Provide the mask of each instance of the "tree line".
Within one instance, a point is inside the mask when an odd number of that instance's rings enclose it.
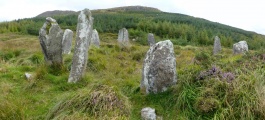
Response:
[[[118,33],[119,29],[124,27],[128,29],[131,39],[136,39],[140,44],[147,45],[147,33],[154,33],[158,39],[162,40],[166,39],[170,39],[174,44],[185,45],[198,45],[202,46],[207,45],[212,45],[214,36],[218,35],[221,39],[222,46],[228,47],[232,47],[233,43],[243,40],[248,41],[249,47],[251,49],[257,49],[264,48],[265,44],[265,37],[262,35],[229,26],[199,18],[197,18],[186,15],[174,13],[158,12],[152,12],[127,11],[125,12],[92,12],[92,16],[94,17],[94,28],[100,33]],[[31,18],[15,20],[10,22],[4,22],[0,23],[0,33],[13,32],[17,32],[34,35],[38,35],[39,30],[45,21],[45,18],[39,17],[34,17],[36,18]],[[77,14],[71,14],[73,15],[59,16],[53,16],[61,27],[63,29],[69,29],[76,30],[77,18]]]

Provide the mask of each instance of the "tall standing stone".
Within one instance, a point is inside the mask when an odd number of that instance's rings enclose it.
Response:
[[[123,28],[119,30],[118,39],[119,44],[121,47],[125,47],[130,45],[129,41],[129,37],[128,32],[126,28]]]
[[[64,31],[62,43],[63,47],[62,45],[63,53],[64,54],[70,54],[71,50],[73,35],[73,31],[69,29],[67,29]]]
[[[45,22],[39,32],[39,37],[40,43],[44,56],[46,63],[49,65],[54,64],[52,65],[58,64],[56,65],[61,64],[63,63],[62,52],[62,42],[63,32],[56,21],[56,20],[50,17],[47,17]]]
[[[78,22],[76,32],[76,41],[75,48],[74,52],[72,65],[71,67],[71,71],[69,77],[68,82],[74,82],[74,83],[80,80],[85,70],[87,62],[89,45],[90,45],[93,27],[93,19],[91,15],[91,12],[87,9],[85,9],[81,11],[78,17]]]
[[[213,53],[214,55],[219,53],[221,50],[221,45],[220,38],[217,36],[215,36],[214,40],[214,44]]]
[[[94,29],[92,33],[92,38],[91,45],[95,45],[93,46],[99,47],[100,45],[100,41],[98,33],[96,29]]]
[[[248,46],[246,41],[240,41],[240,42],[233,44],[233,53],[235,54],[239,54],[244,53],[248,51]]]
[[[148,42],[150,46],[154,45],[155,43],[155,39],[153,34],[152,33],[148,33]]]
[[[177,82],[176,65],[176,60],[174,52],[173,43],[169,40],[164,40],[166,41],[161,41],[152,46],[151,46],[146,55],[146,57],[144,61],[142,75],[141,86],[140,84],[141,90],[145,91],[145,93],[156,93],[166,91],[169,86],[173,85]]]

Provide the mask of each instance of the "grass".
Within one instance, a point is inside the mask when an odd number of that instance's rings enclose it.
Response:
[[[116,41],[116,36],[112,34],[102,34],[101,37],[102,42],[100,48],[91,47],[89,51],[89,55],[86,72],[81,81],[76,84],[71,84],[67,83],[73,53],[64,56],[64,65],[59,67],[49,66],[45,65],[37,36],[22,35],[14,33],[0,34],[0,119],[31,119],[35,120],[40,119],[121,119],[140,120],[140,110],[145,107],[151,107],[156,109],[156,114],[166,120],[175,119],[194,119],[198,120],[213,119],[217,120],[236,119],[265,119],[265,81],[265,69],[263,57],[264,51],[251,51],[245,55],[233,55],[232,50],[225,47],[219,55],[212,55],[212,47],[206,47],[184,46],[174,45],[174,49],[176,56],[178,80],[176,84],[163,93],[145,95],[140,92],[140,84],[143,60],[147,51],[150,46],[143,46],[132,42],[132,46],[128,48],[120,48]],[[209,75],[201,80],[197,79],[201,72],[210,70],[213,66],[217,67],[222,73],[228,73],[234,75],[234,79],[228,82],[222,78],[222,74],[214,75]],[[27,80],[24,75],[25,71],[33,74],[33,79]]]

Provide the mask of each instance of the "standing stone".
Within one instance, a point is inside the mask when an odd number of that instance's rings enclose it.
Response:
[[[155,109],[149,108],[151,107],[145,107],[147,108],[143,108],[141,111],[141,116],[142,120],[156,120],[156,116]]]
[[[129,41],[129,37],[128,32],[126,28],[123,28],[119,30],[118,39],[119,44],[121,47],[125,47],[130,45]]]
[[[217,36],[215,36],[214,40],[214,44],[213,53],[214,55],[218,54],[221,50],[221,45],[220,38]]]
[[[78,22],[76,32],[76,41],[75,48],[74,52],[72,65],[71,67],[71,71],[69,77],[68,82],[74,82],[74,83],[80,80],[85,70],[87,62],[88,55],[88,51],[91,39],[93,27],[93,19],[91,15],[91,12],[87,9],[85,9],[81,11],[78,17]]]
[[[100,45],[100,41],[98,33],[96,29],[94,29],[92,33],[92,39],[91,44],[97,47],[101,46]]]
[[[154,45],[155,43],[154,35],[152,33],[148,33],[148,42],[150,46]]]
[[[72,42],[73,35],[73,31],[69,29],[66,29],[63,35],[62,46],[63,44],[62,51],[63,49],[63,54],[70,54],[71,50]]]
[[[176,60],[174,52],[173,43],[169,40],[164,40],[166,41],[161,41],[152,46],[151,46],[146,55],[146,57],[144,61],[142,75],[141,86],[140,84],[141,90],[145,91],[145,93],[156,93],[166,91],[169,86],[173,85],[177,82],[176,65]]]
[[[240,42],[233,44],[233,53],[235,54],[239,54],[244,53],[248,51],[248,46],[246,41],[240,41]]]
[[[39,36],[40,44],[41,45],[45,60],[48,65],[54,64],[53,65],[57,64],[61,64],[63,63],[62,52],[62,44],[63,32],[56,21],[52,18],[47,16],[46,21],[42,27],[39,32]]]

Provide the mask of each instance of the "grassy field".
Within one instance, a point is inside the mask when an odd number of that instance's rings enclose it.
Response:
[[[174,45],[177,65],[177,74],[178,82],[167,91],[162,93],[156,94],[145,95],[140,92],[140,84],[143,60],[149,47],[133,43],[131,47],[122,49],[117,45],[116,40],[117,36],[112,34],[100,34],[101,40],[101,48],[91,47],[89,51],[89,56],[86,73],[81,81],[76,84],[71,84],[67,83],[72,57],[72,53],[68,55],[64,55],[64,66],[61,68],[53,68],[45,65],[37,36],[24,35],[12,33],[0,34],[0,119],[7,120],[26,120],[31,119],[35,120],[44,119],[115,119],[121,119],[140,120],[140,112],[143,107],[151,107],[156,109],[157,115],[163,117],[164,120],[198,120],[213,119],[217,120],[234,119],[243,119],[248,120],[261,119],[265,119],[265,64],[264,51],[251,51],[244,55],[233,55],[231,48],[224,48],[220,54],[213,56],[211,46],[204,47],[186,46]],[[33,78],[30,80],[25,79],[25,72],[33,73]],[[207,74],[213,70],[214,74]]]

